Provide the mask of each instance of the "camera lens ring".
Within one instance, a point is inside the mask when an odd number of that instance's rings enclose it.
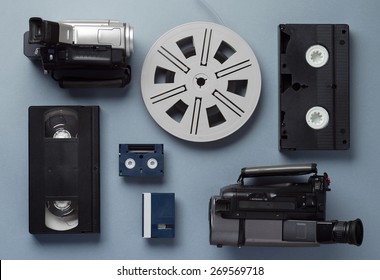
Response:
[[[362,244],[363,239],[364,229],[362,221],[359,219],[355,219],[357,220],[344,222],[340,221],[335,221],[332,232],[333,236],[333,241],[337,243],[346,243],[354,245],[359,246]]]
[[[349,244],[353,244],[359,246],[362,244],[363,240],[364,233],[364,229],[362,221],[360,219],[356,219],[356,220],[349,222],[349,227],[348,231],[353,234],[349,234],[348,238],[349,238],[348,242]]]

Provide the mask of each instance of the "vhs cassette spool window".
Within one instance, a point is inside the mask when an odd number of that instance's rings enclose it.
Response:
[[[98,119],[99,107],[88,107],[78,106],[76,107],[30,107],[29,112],[29,197],[30,233],[99,232],[99,150]]]
[[[76,112],[70,109],[58,108],[47,111],[44,118],[45,130],[45,143],[50,143],[46,146],[45,163],[47,167],[45,175],[46,181],[49,186],[47,190],[47,197],[45,201],[45,224],[48,228],[59,231],[63,231],[75,228],[78,224],[78,192],[75,186],[78,179],[78,159],[77,155],[78,137],[78,116]],[[48,197],[57,195],[61,196],[59,201]],[[57,157],[50,155],[58,152],[60,155]],[[61,148],[62,142],[65,142],[64,149]],[[64,183],[64,191],[62,188]]]

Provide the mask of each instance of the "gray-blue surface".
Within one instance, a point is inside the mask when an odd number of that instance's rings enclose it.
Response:
[[[0,154],[0,259],[379,259],[380,205],[379,166],[380,158],[379,107],[380,103],[379,84],[379,52],[380,38],[378,34],[380,1],[345,1],[331,0],[309,1],[280,1],[206,0],[202,1],[148,0],[135,1],[117,0],[109,1],[69,0],[57,2],[48,0],[34,1],[3,1],[0,15],[2,20],[0,74],[0,131],[1,135]],[[210,21],[224,24],[239,34],[250,44],[260,63],[263,80],[261,99],[257,108],[249,122],[235,134],[215,143],[198,144],[181,141],[162,130],[150,116],[142,100],[140,89],[140,73],[144,59],[150,47],[165,32],[178,25],[195,21]],[[218,248],[208,245],[208,202],[210,197],[219,193],[220,187],[234,182],[242,166],[316,162],[321,172],[328,172],[332,180],[332,191],[328,193],[327,218],[345,220],[361,217],[365,226],[365,236],[362,247],[344,245],[325,245],[315,248]],[[36,236],[28,234],[28,185],[27,110],[30,105],[101,105],[101,235]],[[346,23],[350,25],[351,147],[350,151],[311,151],[282,153],[278,151],[278,54],[277,26],[281,23]],[[131,59],[133,78],[131,84],[124,89],[64,90],[32,64],[22,53],[22,38],[32,15],[51,20],[78,19],[115,19],[130,23],[135,29],[135,51]],[[163,180],[150,181],[127,179],[118,176],[118,143],[163,143],[165,147],[165,175]],[[172,240],[146,240],[141,237],[141,192],[174,192],[176,196],[176,238]]]

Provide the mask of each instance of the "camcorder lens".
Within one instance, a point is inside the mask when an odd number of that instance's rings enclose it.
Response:
[[[335,221],[332,231],[333,235],[333,241],[337,243],[346,243],[355,245],[359,246],[362,244],[363,238],[363,233],[364,233],[362,221],[359,219],[355,219],[357,220],[345,222],[339,221]]]
[[[321,221],[317,222],[317,241],[320,243],[345,243],[354,245],[359,246],[362,244],[364,230],[362,221],[359,219],[351,221],[339,221],[335,220],[329,221]]]

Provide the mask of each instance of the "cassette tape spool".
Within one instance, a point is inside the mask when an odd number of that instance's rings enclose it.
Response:
[[[142,95],[146,106],[153,119],[165,130],[175,136],[182,139],[195,142],[209,142],[223,138],[233,133],[246,123],[254,111],[259,99],[261,87],[261,75],[258,62],[250,47],[241,37],[231,30],[221,25],[205,22],[195,22],[179,26],[169,31],[156,41],[145,58],[141,76],[141,83]]]
[[[119,144],[119,175],[122,176],[133,177],[156,176],[164,176],[164,165],[163,144]]]
[[[349,149],[350,143],[349,85],[349,26],[345,24],[284,24],[279,26],[280,88],[280,128],[280,150],[342,150]]]
[[[46,233],[84,233],[100,231],[100,212],[99,207],[100,203],[99,188],[99,115],[99,106],[63,106],[59,107],[49,106],[30,106],[29,111],[29,230],[31,234]]]

